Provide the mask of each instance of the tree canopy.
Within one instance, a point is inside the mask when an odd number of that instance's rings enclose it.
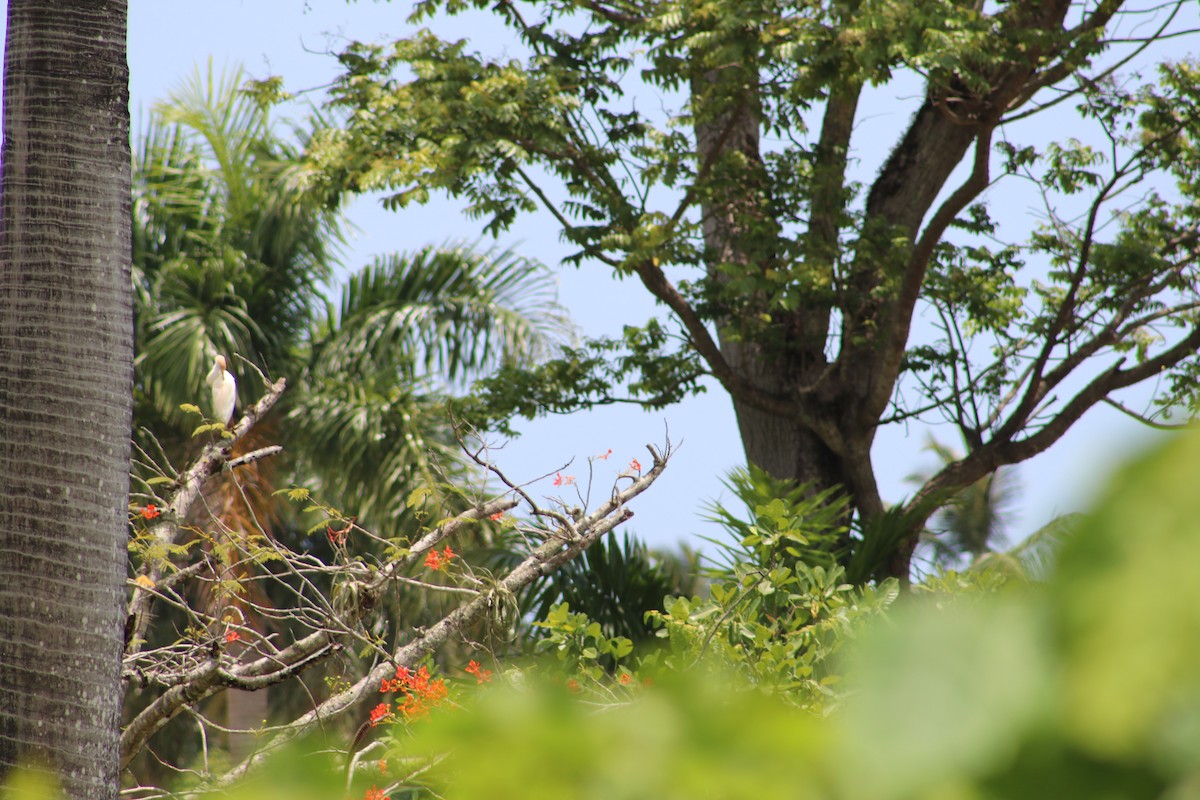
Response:
[[[903,577],[924,520],[946,498],[998,469],[1046,451],[1089,409],[1108,402],[1146,419],[1196,407],[1198,184],[1198,64],[1166,59],[1164,45],[1189,31],[1188,4],[1022,0],[998,4],[933,0],[776,3],[772,0],[539,0],[530,3],[431,0],[418,4],[412,19],[434,28],[457,13],[491,10],[517,43],[496,54],[422,30],[392,44],[352,43],[340,56],[344,72],[331,91],[343,124],[310,142],[308,181],[334,203],[347,192],[385,189],[391,207],[422,202],[438,191],[462,198],[486,231],[501,233],[522,213],[550,214],[573,249],[567,262],[636,280],[665,310],[651,321],[630,320],[622,338],[591,340],[532,370],[509,370],[484,383],[473,412],[494,422],[625,399],[658,409],[701,389],[701,378],[712,376],[732,398],[748,460],[775,477],[847,493],[851,514],[865,526],[885,512],[870,454],[878,426],[917,419],[951,423],[968,449],[926,480],[904,504],[905,535],[892,538],[891,573]],[[911,94],[912,114],[872,178],[856,177],[863,144],[854,134],[876,97]],[[1041,206],[1033,229],[1003,201],[999,184],[1034,184]],[[1154,380],[1152,404],[1123,403],[1122,390]],[[1130,69],[1153,58],[1158,66],[1146,77]]]

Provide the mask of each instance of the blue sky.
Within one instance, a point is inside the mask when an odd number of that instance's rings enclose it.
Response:
[[[410,29],[405,20],[410,3],[346,3],[327,0],[209,0],[198,14],[195,6],[157,0],[131,0],[129,50],[133,123],[187,74],[211,56],[216,66],[241,62],[254,76],[283,75],[288,90],[318,92],[338,71],[332,55],[349,39],[378,40],[398,37]],[[568,471],[581,479],[587,474],[586,457],[613,449],[613,460],[598,463],[596,491],[605,493],[614,472],[635,456],[645,461],[644,443],[662,443],[665,430],[679,447],[672,465],[657,485],[633,505],[635,516],[627,528],[655,545],[692,540],[695,533],[717,534],[699,515],[703,502],[722,496],[721,477],[742,458],[735,422],[728,396],[715,387],[709,393],[662,412],[647,413],[631,408],[608,408],[522,423],[525,435],[494,455],[510,476],[526,481],[576,462]],[[1020,498],[1010,534],[1017,537],[1035,529],[1055,515],[1084,505],[1100,477],[1150,438],[1147,431],[1111,410],[1101,409],[1088,415],[1050,451],[1017,468]],[[372,197],[361,199],[348,212],[358,229],[346,265],[355,269],[376,255],[454,239],[478,239],[479,225],[460,214],[454,202],[438,200],[426,207],[397,213],[383,211]],[[560,297],[585,335],[614,334],[626,322],[642,322],[657,311],[645,292],[633,282],[615,283],[601,266],[560,270]],[[911,490],[904,477],[933,463],[923,448],[931,432],[949,444],[958,442],[952,429],[912,425],[881,430],[873,455],[885,500],[897,501]],[[854,137],[863,180],[871,176],[920,99],[911,86],[872,94]],[[554,266],[565,252],[551,219],[525,218],[499,242]],[[469,38],[479,50],[503,51],[505,35],[481,16],[438,28],[441,34]],[[1030,199],[1015,195],[1001,198],[1006,211],[1032,223],[1036,214]],[[1191,36],[1172,44],[1176,56],[1196,48]],[[546,480],[533,488],[546,496],[555,491]]]

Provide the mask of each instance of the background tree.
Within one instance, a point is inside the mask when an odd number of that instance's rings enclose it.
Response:
[[[510,254],[449,245],[382,257],[345,279],[339,304],[326,299],[339,265],[345,225],[338,214],[318,206],[291,178],[306,128],[282,135],[265,105],[243,90],[247,77],[240,67],[198,69],[154,109],[139,140],[134,175],[134,284],[136,296],[136,437],[144,449],[138,475],[150,479],[167,463],[183,464],[206,440],[191,437],[199,421],[180,406],[195,403],[211,414],[201,379],[218,353],[230,357],[245,408],[266,389],[253,372],[286,377],[295,389],[238,444],[237,456],[282,441],[283,456],[249,461],[237,480],[208,481],[204,508],[194,510],[198,530],[211,529],[208,544],[260,531],[332,557],[323,528],[312,534],[274,490],[292,483],[304,483],[325,503],[385,536],[411,535],[419,526],[406,504],[416,486],[439,488],[450,478],[466,474],[443,407],[445,393],[498,365],[531,361],[570,331],[545,267]],[[275,598],[223,593],[202,582],[212,616],[222,617],[221,604],[253,628],[273,625],[249,608],[293,601],[288,591]],[[265,692],[230,691],[223,696],[232,729],[253,728],[270,715]],[[392,593],[385,598],[393,619],[418,620],[440,608],[413,608],[429,599],[409,591],[406,606]],[[191,738],[169,729],[159,739],[159,755],[177,762],[171,748]],[[248,593],[277,585],[234,571],[223,577],[241,581]],[[141,711],[142,692],[127,702],[127,718]],[[149,758],[138,770],[143,779],[156,768]],[[249,559],[236,569],[253,571],[259,566]],[[253,743],[234,737],[235,748]]]
[[[969,450],[926,481],[904,505],[906,529],[890,543],[892,575],[905,576],[919,532],[939,501],[1002,466],[1023,461],[1053,445],[1089,409],[1150,378],[1159,381],[1158,403],[1194,408],[1200,328],[1195,325],[1197,233],[1197,66],[1163,62],[1154,84],[1120,74],[1123,63],[1188,28],[1176,18],[1189,4],[1020,0],[1006,4],[812,2],[783,6],[762,0],[668,3],[549,0],[523,5],[466,1],[420,3],[415,17],[490,8],[521,42],[521,57],[492,58],[424,31],[390,45],[352,44],[341,56],[345,72],[332,91],[347,124],[310,142],[311,178],[335,199],[343,192],[386,188],[392,206],[421,201],[438,189],[463,198],[491,232],[502,231],[521,213],[541,209],[555,218],[575,250],[568,262],[607,265],[617,277],[635,277],[669,312],[669,319],[627,329],[622,340],[595,340],[534,372],[509,372],[487,383],[483,413],[499,420],[613,401],[625,385],[631,399],[654,409],[678,400],[711,375],[731,395],[748,460],[777,478],[844,492],[865,529],[885,511],[870,456],[879,425],[924,418],[952,423]],[[908,96],[919,81],[912,115],[873,180],[853,179],[856,126],[872,93],[896,85]],[[990,190],[997,182],[1034,181],[1043,195],[1044,219],[1028,236],[1019,220],[993,220]],[[1056,142],[1031,123],[1066,100],[1077,105],[1079,137]],[[913,326],[918,314],[934,320],[933,331]]]
[[[4,61],[3,182],[0,191],[0,587],[0,775],[22,761],[58,774],[69,798],[116,798],[118,793],[118,738],[132,371],[132,300],[130,290],[130,174],[126,2],[73,3],[10,1]]]
[[[294,388],[280,410],[254,436],[281,441],[306,479],[317,481],[323,501],[342,507],[378,529],[403,517],[407,495],[417,484],[442,479],[435,466],[452,471],[457,450],[441,407],[444,393],[504,364],[528,364],[570,334],[547,269],[515,254],[450,245],[382,256],[345,279],[339,303],[328,301],[346,229],[339,215],[318,206],[293,179],[298,145],[279,133],[265,105],[243,90],[248,76],[238,67],[216,75],[210,63],[154,109],[139,144],[135,172],[135,288],[137,296],[137,420],[176,458],[184,453],[196,423],[179,405],[198,402],[203,377],[216,353],[243,358],[230,364],[247,378],[253,367],[268,375],[287,377]],[[262,382],[251,378],[239,382],[242,405],[254,400]],[[297,128],[295,134],[302,143],[312,131]]]

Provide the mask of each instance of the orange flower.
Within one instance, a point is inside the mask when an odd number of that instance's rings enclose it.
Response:
[[[372,726],[376,725],[390,715],[390,706],[387,702],[379,704],[371,710],[369,720]]]
[[[572,692],[579,692],[581,688],[579,682],[573,678],[568,680],[566,685],[568,689]]]
[[[153,504],[149,504],[142,509],[141,509],[140,513],[143,518],[149,520],[160,516],[160,510]]]
[[[598,460],[607,460],[611,455],[613,451],[610,447],[605,453],[594,457]]]
[[[574,476],[563,476],[561,472],[558,472],[552,484],[554,486],[568,486],[574,484],[575,480]]]
[[[377,768],[380,773],[386,773],[387,769],[387,763],[386,759],[380,759],[377,763]]]
[[[640,473],[642,467],[639,461],[635,458],[630,461],[630,467],[631,469]]]
[[[370,789],[367,790],[364,800],[390,800],[390,797],[384,795],[382,790],[373,785]]]
[[[629,685],[632,681],[632,676],[628,672],[624,672],[619,676],[618,680],[621,685]]]
[[[446,546],[441,552],[434,550],[430,550],[427,554],[424,561],[425,566],[431,569],[437,570],[441,570],[447,566],[458,554],[453,551],[450,546]]]
[[[499,511],[489,516],[489,519],[493,521],[500,521],[504,517],[505,513],[504,511]]]
[[[475,676],[478,684],[482,684],[490,681],[492,676],[492,671],[483,669],[479,663],[474,660],[470,660],[464,671]]]
[[[398,707],[399,713],[408,719],[426,716],[430,708],[438,706],[448,696],[448,689],[443,679],[432,678],[427,668],[423,666],[415,672],[401,665],[397,670],[395,680],[384,680],[381,684],[381,692],[403,692],[406,696]]]
[[[224,635],[224,641],[227,643],[232,643],[240,640],[241,638],[239,631],[235,629],[229,628]]]

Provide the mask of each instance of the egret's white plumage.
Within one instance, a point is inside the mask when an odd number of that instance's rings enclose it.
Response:
[[[215,419],[226,425],[231,421],[237,397],[236,382],[233,376],[226,368],[226,361],[223,356],[217,355],[212,369],[206,377],[206,383],[210,386],[212,395],[212,406]]]

